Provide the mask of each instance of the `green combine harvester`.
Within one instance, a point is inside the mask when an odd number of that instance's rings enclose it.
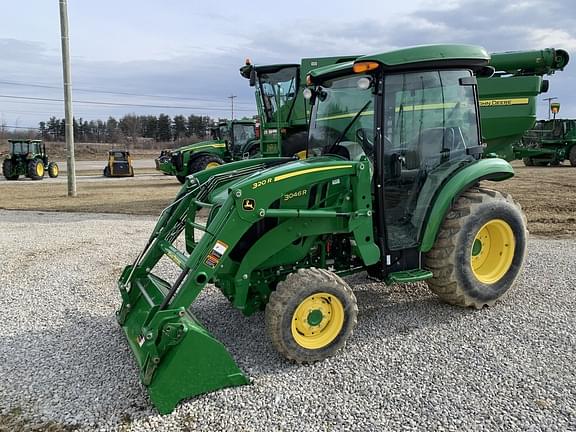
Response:
[[[250,382],[221,343],[195,318],[189,307],[208,283],[217,286],[233,307],[247,316],[263,310],[267,333],[278,354],[299,364],[320,361],[342,350],[356,325],[358,309],[354,293],[343,277],[363,271],[386,284],[424,281],[442,300],[456,306],[480,308],[492,305],[511,287],[521,271],[528,241],[524,214],[509,195],[486,188],[486,183],[507,180],[515,174],[506,160],[483,157],[476,78],[493,74],[488,53],[480,47],[465,45],[436,45],[417,47],[368,56],[311,70],[306,79],[309,86],[304,95],[311,112],[308,139],[308,158],[269,157],[237,161],[189,176],[172,204],[163,211],[144,249],[132,264],[124,269],[117,285],[123,301],[116,315],[139,365],[141,382],[147,387],[152,402],[162,414],[172,411],[179,401],[202,393]],[[163,280],[156,266],[166,256],[180,271],[174,281]]]
[[[10,154],[4,160],[2,166],[3,174],[6,180],[18,180],[19,176],[24,176],[34,180],[42,180],[47,172],[50,178],[56,178],[59,173],[59,168],[56,162],[50,162],[46,150],[46,146],[41,140],[19,139],[9,139]]]
[[[490,78],[478,78],[478,86],[480,102],[480,116],[484,142],[487,146],[487,152],[509,160],[516,158],[512,145],[518,141],[524,132],[532,127],[536,120],[537,95],[547,92],[550,83],[542,77],[563,69],[569,62],[568,52],[562,50],[550,48],[542,50],[496,53],[491,56],[490,66],[497,72]],[[347,57],[305,58],[298,64],[253,65],[249,59],[240,70],[242,76],[250,80],[250,85],[255,87],[256,102],[263,132],[262,137],[262,156],[290,156],[299,152],[306,148],[307,128],[310,111],[310,106],[302,96],[302,92],[306,85],[305,78],[310,70],[322,66],[354,60],[357,56]]]
[[[155,161],[156,169],[166,174],[176,176],[180,183],[184,183],[186,176],[203,170],[220,166],[228,162],[254,157],[259,154],[260,149],[258,140],[256,136],[256,125],[254,120],[235,120],[231,121],[222,121],[210,129],[211,140],[197,143],[178,148],[174,150],[163,150],[160,155]]]
[[[518,159],[522,159],[526,166],[557,166],[566,160],[570,161],[571,166],[576,167],[576,120],[572,119],[553,119],[551,120],[541,120],[537,122],[534,128],[525,132],[520,141],[513,149]]]

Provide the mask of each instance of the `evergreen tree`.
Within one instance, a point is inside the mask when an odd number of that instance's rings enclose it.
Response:
[[[171,128],[171,124],[172,122],[170,116],[164,114],[160,114],[158,118],[158,141],[169,141],[172,139]]]

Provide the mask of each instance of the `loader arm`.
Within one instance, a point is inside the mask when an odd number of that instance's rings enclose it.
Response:
[[[287,158],[243,161],[221,167],[189,177],[174,202],[162,214],[145,249],[133,265],[125,268],[119,282],[122,303],[117,316],[138,362],[142,384],[147,386],[152,400],[160,412],[170,412],[181,399],[223,387],[244,384],[248,382],[227,351],[193,316],[189,308],[208,282],[215,282],[236,308],[248,315],[266,303],[275,283],[265,284],[253,274],[274,271],[276,282],[286,276],[274,262],[274,256],[286,248],[305,257],[318,236],[351,232],[357,253],[364,265],[374,264],[380,257],[380,251],[373,241],[369,162],[365,159],[353,162],[330,158],[286,163]],[[323,207],[295,204],[310,201],[294,200],[295,205],[278,205],[279,200],[310,187],[312,183],[333,185],[334,193],[327,193],[324,200],[315,200]],[[171,284],[152,272],[164,255],[180,267],[180,275]],[[255,226],[272,220],[274,227],[260,237],[246,242]],[[211,192],[226,188],[229,194],[221,205],[210,204],[208,198]],[[188,254],[175,246],[175,241],[185,229]],[[198,223],[199,212],[204,208],[212,210],[207,224]],[[204,231],[202,237],[195,241],[194,230]],[[300,240],[306,244],[303,248],[293,244]],[[301,265],[309,266],[310,262],[304,260]]]

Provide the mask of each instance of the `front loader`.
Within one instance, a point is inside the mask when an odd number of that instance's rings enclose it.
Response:
[[[490,57],[483,48],[465,45],[431,45],[361,57],[356,60],[312,70],[306,77],[309,86],[305,96],[311,107],[307,159],[272,157],[239,161],[190,175],[173,203],[163,211],[146,246],[133,264],[125,268],[118,283],[123,302],[116,315],[140,367],[140,377],[160,413],[168,413],[183,399],[224,387],[245,384],[249,381],[226,350],[192,314],[189,307],[208,283],[217,286],[233,307],[247,316],[263,310],[268,337],[282,357],[301,364],[323,360],[343,348],[357,321],[358,309],[355,295],[344,277],[361,271],[387,284],[423,281],[443,300],[456,306],[480,308],[492,305],[511,287],[521,271],[527,240],[524,214],[510,196],[484,187],[486,182],[506,180],[515,174],[510,164],[499,158],[483,158],[476,77],[492,73],[487,67]],[[159,275],[159,260],[170,259],[179,269],[179,275],[171,282]]]

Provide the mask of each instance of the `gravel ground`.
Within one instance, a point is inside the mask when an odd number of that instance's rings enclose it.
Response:
[[[226,389],[184,402],[169,416],[159,416],[151,406],[144,388],[139,384],[136,364],[113,315],[119,301],[115,283],[121,269],[138,254],[153,226],[154,218],[145,217],[0,211],[0,364],[0,430],[121,430],[125,431],[220,430],[268,431],[273,430],[360,430],[481,430],[576,431],[576,278],[573,269],[576,258],[576,240],[531,240],[526,268],[516,287],[495,307],[480,311],[464,310],[442,304],[421,285],[385,287],[358,276],[353,279],[360,310],[358,326],[346,349],[334,358],[308,367],[288,364],[275,353],[265,335],[263,314],[244,319],[213,287],[206,288],[192,308],[196,315],[229,349],[243,370],[253,378],[253,385]]]

